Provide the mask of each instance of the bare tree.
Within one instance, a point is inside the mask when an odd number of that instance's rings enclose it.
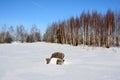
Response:
[[[72,44],[75,45],[75,33],[74,29],[75,25],[74,17],[71,17],[70,20],[70,24],[71,32],[71,36]]]
[[[67,20],[67,24],[66,29],[67,27],[66,31],[67,31],[66,37],[67,39],[67,43],[69,44],[73,43],[72,42],[71,38],[72,40],[71,35],[73,33],[71,33],[70,20]]]
[[[96,32],[97,20],[97,12],[96,11],[92,13],[92,42],[93,46],[96,46]]]
[[[78,17],[76,17],[75,22],[75,36],[76,34],[75,39],[75,43],[76,41],[75,45],[77,46],[79,43],[80,36],[79,33],[80,25],[80,21]]]
[[[13,27],[14,26],[10,26],[8,29],[8,33],[9,32],[11,37],[14,42],[15,40],[15,34],[16,36],[15,31]]]
[[[119,14],[117,13],[116,12],[115,19],[115,39],[114,43],[115,41],[115,46],[119,46],[120,34],[120,12]]]
[[[114,13],[112,11],[108,10],[106,16],[107,29],[107,38],[106,47],[109,48],[111,46],[112,42],[113,28],[114,30],[113,26],[114,28]]]
[[[41,36],[40,31],[35,24],[33,25],[32,26],[31,31],[31,35],[33,39],[33,42],[40,41],[41,41]]]
[[[97,42],[98,40],[98,45],[99,47],[102,46],[102,39],[103,35],[102,37],[103,30],[102,32],[103,22],[103,18],[101,14],[99,14],[98,17],[98,26],[97,24],[98,28],[97,26],[98,30],[97,28],[98,35],[97,38],[98,36]]]
[[[87,39],[87,43],[90,47],[91,43],[91,29],[92,31],[91,24],[91,16],[89,12],[87,14],[87,28],[88,28],[87,32],[88,38],[87,36],[88,41]]]
[[[11,37],[9,30],[8,32],[6,24],[4,24],[0,33],[0,43],[11,43],[12,41],[12,35]]]
[[[23,25],[19,25],[18,27],[17,25],[16,32],[16,40],[18,41],[25,42],[26,40],[25,34],[25,30]]]
[[[0,39],[1,37],[0,42],[3,43],[4,43],[6,35],[7,29],[7,28],[6,24],[4,24],[1,31],[1,35]]]
[[[53,42],[51,40],[52,36],[51,32],[52,34],[52,32],[51,28],[52,30],[51,26],[48,26],[46,30],[46,33],[44,35],[44,39],[43,40],[47,42]]]
[[[85,16],[86,16],[84,12],[83,12],[80,17],[81,22],[80,20],[81,23],[82,33],[82,41],[84,46],[85,44]]]

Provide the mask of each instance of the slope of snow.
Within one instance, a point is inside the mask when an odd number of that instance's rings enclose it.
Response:
[[[106,48],[95,48],[84,46],[86,47],[78,46],[76,47],[68,45],[53,44],[41,42],[37,43],[22,43],[24,44],[19,43],[5,44],[0,44],[0,80],[120,80],[120,48],[113,47],[108,49]],[[52,53],[58,51],[63,52],[65,55],[65,63],[62,65],[49,64],[45,64],[45,59],[51,56]]]

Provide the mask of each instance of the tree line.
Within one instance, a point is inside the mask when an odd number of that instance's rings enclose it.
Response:
[[[18,41],[23,43],[24,42],[34,42],[41,41],[41,37],[40,28],[39,30],[35,24],[33,25],[32,26],[29,32],[27,32],[29,31],[25,29],[24,25],[19,25],[15,27],[17,28],[12,27],[14,26],[7,27],[6,24],[4,24],[1,29],[0,32],[0,43],[10,43],[14,41]]]
[[[48,27],[43,37],[43,41],[55,43],[65,44],[69,44],[77,46],[77,45],[81,45],[96,46],[101,46],[109,48],[109,47],[114,46],[119,46],[120,44],[120,12],[114,12],[110,10],[109,10],[104,14],[98,13],[97,11],[93,11],[91,14],[89,11],[87,13],[83,12],[82,12],[80,16],[74,17],[73,16],[68,19],[69,20],[64,20],[56,22],[54,22],[50,25]]]

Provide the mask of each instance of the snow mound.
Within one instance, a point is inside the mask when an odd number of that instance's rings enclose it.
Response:
[[[51,60],[49,64],[56,64],[57,60],[57,58],[51,58]]]

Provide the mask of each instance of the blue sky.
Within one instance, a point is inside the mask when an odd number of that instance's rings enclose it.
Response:
[[[70,18],[72,16],[79,16],[83,10],[84,11],[87,12],[89,10],[90,12],[94,10],[96,10],[104,14],[105,13],[107,9],[112,9],[113,11],[117,9],[118,11],[120,8],[120,0],[0,0],[0,27],[2,27],[5,23],[8,27],[9,26],[11,25],[15,27],[17,25],[23,24],[27,30],[28,29],[33,25],[31,24],[36,24],[40,29],[42,34],[44,33],[47,26],[53,22],[61,20]]]

